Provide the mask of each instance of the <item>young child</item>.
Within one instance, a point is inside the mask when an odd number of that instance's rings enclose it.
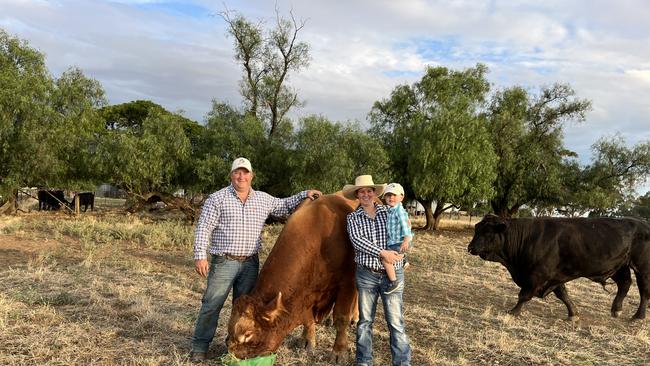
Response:
[[[388,245],[388,249],[396,251],[400,253],[404,253],[409,249],[409,245],[412,239],[412,234],[408,214],[401,204],[404,198],[404,188],[398,183],[390,183],[386,188],[383,195],[385,202],[389,206],[387,223]],[[401,287],[402,283],[397,280],[396,274],[394,266],[382,260],[383,265],[390,283],[384,294],[390,294],[396,291]],[[404,268],[408,267],[408,263],[405,257],[404,262]]]

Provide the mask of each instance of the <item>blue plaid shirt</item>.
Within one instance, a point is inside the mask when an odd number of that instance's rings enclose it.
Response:
[[[276,198],[264,192],[251,190],[245,203],[241,202],[233,186],[231,185],[210,195],[204,203],[198,223],[195,230],[194,249],[194,260],[207,259],[206,250],[209,244],[209,252],[214,255],[252,256],[260,251],[262,242],[261,234],[265,221],[269,216],[286,217],[307,197],[307,190],[285,199]]]
[[[355,250],[355,262],[360,265],[377,270],[384,270],[379,254],[381,250],[387,249],[387,232],[386,227],[387,225],[388,211],[385,205],[375,205],[376,211],[375,219],[370,218],[361,205],[347,216],[347,229],[349,237]],[[395,263],[396,268],[401,268],[403,264],[403,259]]]
[[[408,214],[399,201],[395,206],[388,209],[387,229],[388,237],[388,245],[391,246],[401,244],[406,236],[413,237],[409,223],[409,219]]]

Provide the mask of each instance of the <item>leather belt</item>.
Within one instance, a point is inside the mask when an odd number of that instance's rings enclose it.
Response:
[[[257,253],[250,256],[238,256],[227,254],[223,254],[219,255],[222,256],[227,259],[230,260],[241,262],[245,262],[252,258],[256,257],[257,255]]]
[[[386,274],[386,271],[384,269],[380,269],[380,270],[372,268],[365,266],[362,265],[362,268],[368,271],[378,274]]]

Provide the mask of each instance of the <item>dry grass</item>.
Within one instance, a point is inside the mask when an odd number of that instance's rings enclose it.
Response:
[[[102,212],[75,218],[49,213],[39,213],[3,219],[0,223],[0,365],[188,365],[187,351],[205,283],[193,273],[191,255],[192,228],[176,222],[154,222],[141,218]],[[413,350],[413,365],[642,365],[650,363],[650,338],[648,321],[629,322],[639,301],[635,286],[624,303],[623,318],[613,319],[608,315],[613,293],[607,293],[598,285],[586,280],[575,281],[567,285],[581,315],[579,322],[566,322],[566,308],[552,295],[544,299],[534,299],[525,307],[523,317],[515,318],[504,313],[515,304],[518,290],[503,267],[466,254],[466,248],[471,236],[467,219],[443,221],[443,230],[435,234],[418,231],[410,259],[413,266],[407,273],[405,304],[407,327]],[[319,346],[309,355],[297,347],[300,328],[290,335],[278,352],[278,365],[326,365],[334,334],[331,328],[320,326],[318,332]],[[387,331],[380,308],[375,333],[375,365],[390,365]],[[223,350],[224,326],[230,311],[229,303],[224,311],[208,364],[219,365],[219,357]],[[268,227],[264,235],[267,253],[281,227]],[[349,342],[355,344],[352,331]]]

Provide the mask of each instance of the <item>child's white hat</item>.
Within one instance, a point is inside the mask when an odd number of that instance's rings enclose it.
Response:
[[[404,190],[402,186],[398,183],[389,183],[383,193],[384,196],[389,193],[395,194],[396,195],[400,195],[404,196]]]

